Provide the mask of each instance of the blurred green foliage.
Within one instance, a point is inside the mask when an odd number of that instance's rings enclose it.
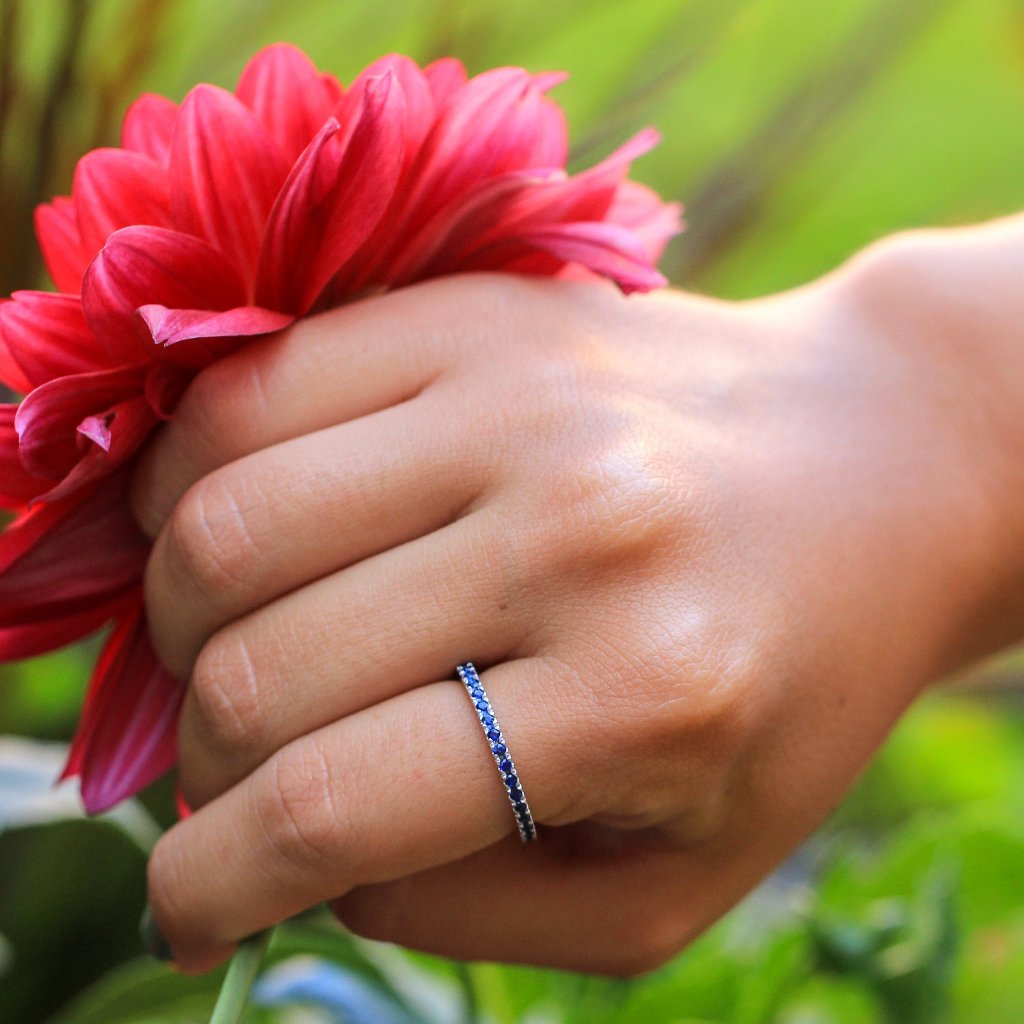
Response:
[[[90,147],[116,142],[120,113],[133,96],[146,88],[179,98],[199,79],[230,86],[252,51],[273,40],[290,39],[345,80],[380,53],[398,49],[425,61],[452,52],[476,71],[504,62],[573,73],[558,95],[570,114],[576,164],[590,162],[646,123],[661,127],[665,144],[637,167],[636,175],[687,206],[688,231],[668,252],[664,267],[676,283],[721,295],[741,298],[793,286],[827,270],[870,240],[900,228],[971,221],[1024,208],[1024,9],[1017,0],[573,0],[518,3],[338,0],[0,0],[0,293],[42,283],[29,225],[34,203],[69,188],[75,159]],[[1004,1024],[1024,1008],[1024,704],[1005,690],[932,696],[911,712],[828,825],[772,879],[669,966],[645,979],[621,982],[485,964],[467,966],[352,940],[313,916],[279,931],[271,960],[305,952],[345,967],[425,1021],[551,1021],[572,1024]],[[144,853],[110,824],[66,821],[0,831],[0,1020],[6,1024],[204,1021],[219,978],[182,978],[138,957],[134,929],[144,890]],[[75,650],[0,670],[0,733],[65,740],[71,732],[92,651]],[[144,798],[160,821],[173,819],[166,785]],[[283,1011],[252,1010],[252,1021],[299,1020]]]

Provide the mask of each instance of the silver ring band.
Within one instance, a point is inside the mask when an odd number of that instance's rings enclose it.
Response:
[[[537,840],[536,827],[527,801],[522,789],[515,766],[480,678],[471,661],[456,667],[456,671],[474,706],[506,789],[506,793],[512,806],[520,837],[524,843]]]

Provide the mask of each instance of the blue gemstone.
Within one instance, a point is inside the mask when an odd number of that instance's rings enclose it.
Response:
[[[486,734],[489,739],[497,741],[501,739],[501,734],[498,730],[493,728],[489,728]]]
[[[507,774],[514,772],[514,767],[511,761],[507,759],[500,761],[498,766],[500,771]]]
[[[502,757],[507,753],[507,748],[504,744],[496,743],[492,745],[492,749],[495,755]]]
[[[522,799],[522,794],[519,788],[518,780],[513,777],[504,779],[509,789],[510,794],[514,800]]]
[[[485,713],[481,716],[481,720],[485,726],[489,729],[495,725],[495,720],[493,716]]]
[[[489,706],[487,702],[482,700],[475,701],[475,705],[479,710],[487,712]]]
[[[514,808],[517,814],[521,817],[525,816],[528,810],[527,805],[522,802],[515,802]]]
[[[478,700],[481,699],[485,699],[483,690],[478,687],[473,687],[470,692],[474,699]]]

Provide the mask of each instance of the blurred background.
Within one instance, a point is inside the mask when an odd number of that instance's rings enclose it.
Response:
[[[1024,208],[1024,3],[1006,0],[520,0],[516,3],[325,0],[0,0],[0,292],[46,285],[30,226],[34,205],[69,188],[76,159],[91,147],[115,144],[122,112],[139,91],[157,91],[178,100],[200,79],[231,88],[248,57],[266,43],[288,39],[345,81],[379,54],[398,49],[424,62],[451,53],[475,72],[508,63],[572,73],[556,95],[569,112],[575,166],[589,165],[646,123],[660,127],[665,142],[635,168],[634,175],[685,206],[689,229],[667,252],[662,268],[677,285],[736,299],[790,287],[825,272],[874,238],[905,227],[968,222]],[[1024,1013],[1024,724],[1020,660],[1011,654],[927,696],[906,718],[840,809],[786,866],[674,963],[646,978],[621,983],[557,972],[445,961],[347,937],[315,913],[279,929],[250,1020],[266,1022],[628,1024],[1006,1024]],[[74,793],[50,787],[74,724],[93,649],[87,647],[0,669],[0,1023],[126,1024],[206,1021],[220,978],[187,979],[141,957],[135,928],[143,904],[145,852],[174,815],[166,784],[99,822],[81,820]]]

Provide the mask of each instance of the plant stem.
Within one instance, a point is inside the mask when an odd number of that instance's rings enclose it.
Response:
[[[209,1024],[239,1024],[253,983],[267,948],[271,934],[271,929],[242,941],[230,962]]]
[[[456,972],[462,987],[464,996],[463,1019],[463,1024],[478,1024],[479,1018],[479,1000],[474,977],[470,965],[464,961],[456,961]]]

